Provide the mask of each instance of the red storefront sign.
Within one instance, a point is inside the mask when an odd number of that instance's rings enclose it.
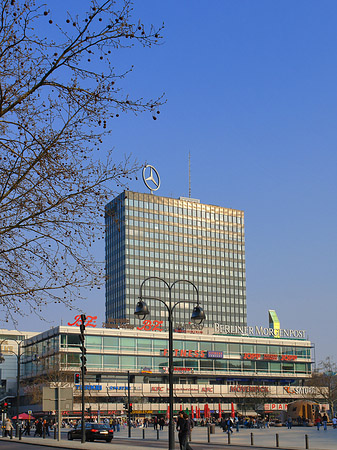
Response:
[[[286,404],[279,404],[274,403],[270,404],[264,404],[264,410],[267,411],[286,411],[288,405]]]
[[[252,360],[256,360],[277,361],[279,360],[284,361],[293,361],[297,360],[298,357],[295,355],[282,355],[278,356],[277,354],[269,354],[249,353],[244,353],[243,355],[243,359]]]
[[[197,351],[199,350],[184,350],[174,349],[173,352],[173,356],[176,357],[195,358],[206,358],[207,352],[203,350]],[[169,350],[167,349],[162,350],[163,356],[168,356],[169,354]]]

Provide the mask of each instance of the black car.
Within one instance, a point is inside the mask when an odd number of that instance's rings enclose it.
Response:
[[[104,440],[107,442],[111,442],[113,435],[113,430],[108,424],[100,423],[85,423],[85,429],[86,441],[90,442],[96,440]],[[68,440],[78,439],[82,439],[82,435],[81,424],[79,426],[73,429],[68,432]]]

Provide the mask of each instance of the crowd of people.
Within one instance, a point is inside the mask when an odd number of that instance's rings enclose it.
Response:
[[[189,442],[191,439],[191,433],[194,426],[208,426],[213,424],[222,428],[223,432],[232,433],[234,429],[238,433],[240,428],[270,428],[270,422],[268,416],[263,417],[259,416],[255,417],[232,416],[224,416],[220,418],[213,417],[199,420],[193,419],[183,411],[180,411],[175,421],[175,427],[178,433],[179,441],[181,450],[192,450]],[[50,436],[50,430],[56,428],[57,424],[55,421],[44,418],[40,418],[35,420],[26,420],[20,421],[20,427],[23,435],[38,437]],[[313,423],[303,418],[299,417],[294,419],[289,415],[284,424],[288,429],[292,429],[293,425],[302,426],[310,426],[315,425],[319,432],[321,426],[325,432],[328,428],[329,419],[325,412],[323,415],[318,415]],[[163,416],[154,416],[150,418],[135,418],[130,421],[133,428],[148,428],[153,427],[153,429],[162,431],[168,424],[168,419]],[[106,418],[101,421],[109,424],[115,432],[119,432],[128,426],[127,418]],[[10,418],[6,418],[2,425],[5,438],[11,436],[14,428]],[[66,421],[62,421],[62,428],[75,427],[80,426],[80,420],[70,420]],[[337,418],[333,417],[331,422],[334,429],[337,429]],[[89,421],[97,422],[97,418],[94,418]],[[281,426],[282,422],[278,421]]]

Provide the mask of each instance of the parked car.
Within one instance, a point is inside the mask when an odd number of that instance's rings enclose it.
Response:
[[[113,435],[113,430],[108,424],[100,423],[85,423],[85,429],[86,441],[90,442],[96,440],[104,440],[107,442],[111,442]],[[68,432],[68,440],[78,439],[82,439],[82,433],[81,424],[79,426],[73,429]]]
[[[277,427],[281,427],[283,426],[282,422],[278,419],[277,419],[270,421],[269,425],[272,427],[273,426]]]

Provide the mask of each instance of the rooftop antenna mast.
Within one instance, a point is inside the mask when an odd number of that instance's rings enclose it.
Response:
[[[191,171],[190,156],[190,151],[189,153],[189,198],[191,198]]]

